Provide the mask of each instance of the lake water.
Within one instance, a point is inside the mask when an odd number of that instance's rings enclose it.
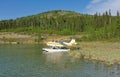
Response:
[[[0,77],[120,77],[120,67],[116,65],[111,66],[107,66],[102,63],[97,62],[93,62],[84,60],[76,60],[71,58],[67,56],[67,53],[62,53],[44,54],[42,53],[41,48],[43,46],[39,45],[0,45]]]

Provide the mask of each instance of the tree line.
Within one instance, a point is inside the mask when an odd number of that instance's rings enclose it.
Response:
[[[24,17],[18,18],[14,20],[13,19],[7,20],[1,20],[0,23],[0,30],[4,30],[13,29],[13,30],[19,28],[29,28],[26,30],[33,31],[39,30],[39,32],[48,33],[52,33],[69,34],[73,34],[81,32],[94,32],[91,34],[97,33],[98,37],[100,34],[102,37],[106,35],[112,37],[116,36],[120,36],[120,13],[118,12],[117,11],[116,16],[111,16],[111,12],[109,11],[104,12],[106,13],[101,14],[97,13],[93,15],[83,14],[76,13],[72,11],[56,10],[55,11],[51,11],[35,15],[31,16]],[[32,30],[33,29],[35,30]]]

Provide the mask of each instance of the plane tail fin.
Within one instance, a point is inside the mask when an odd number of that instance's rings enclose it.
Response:
[[[69,42],[72,44],[77,44],[75,40],[76,39],[73,39]]]

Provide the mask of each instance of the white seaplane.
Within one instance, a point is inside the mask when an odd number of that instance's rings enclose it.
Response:
[[[71,50],[65,46],[71,46],[77,44],[75,41],[75,39],[72,39],[69,43],[67,42],[62,42],[64,41],[60,42],[56,41],[51,41],[46,43],[48,47],[49,46],[51,48],[42,48],[43,52],[47,52],[51,53],[56,52],[66,52]]]
[[[72,39],[69,43],[67,42],[62,41],[64,42],[52,41],[46,43],[48,47],[49,46],[54,46],[63,47],[64,45],[69,46],[76,45],[77,43],[76,44],[75,39]]]

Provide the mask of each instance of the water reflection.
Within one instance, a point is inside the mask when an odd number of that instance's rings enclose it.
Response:
[[[62,59],[63,53],[47,53],[49,54],[45,54],[46,62],[57,64],[61,63]]]
[[[75,75],[77,77],[120,77],[120,67],[118,65],[108,66],[107,66],[103,63],[98,62],[94,62],[86,60],[76,60],[67,56],[65,53],[52,53],[50,54],[45,54],[45,62],[48,69],[55,70],[60,73],[60,69],[61,70],[65,72],[62,72],[62,75],[66,74],[67,75],[70,77],[73,77]]]
[[[67,53],[56,53],[42,54],[42,51],[40,49],[41,46],[31,45],[17,45],[19,46],[13,45],[3,45],[5,46],[0,46],[0,77],[120,77],[120,67],[119,65],[107,66],[103,63],[98,62],[94,62],[87,60],[77,60],[72,58],[67,55]]]
[[[52,66],[52,68],[56,68],[59,69],[57,68],[61,69],[65,69],[67,62],[65,59],[68,59],[66,57],[68,56],[65,56],[65,53],[60,53],[62,52],[58,53],[54,53],[44,54],[45,56],[45,61],[47,66]]]

